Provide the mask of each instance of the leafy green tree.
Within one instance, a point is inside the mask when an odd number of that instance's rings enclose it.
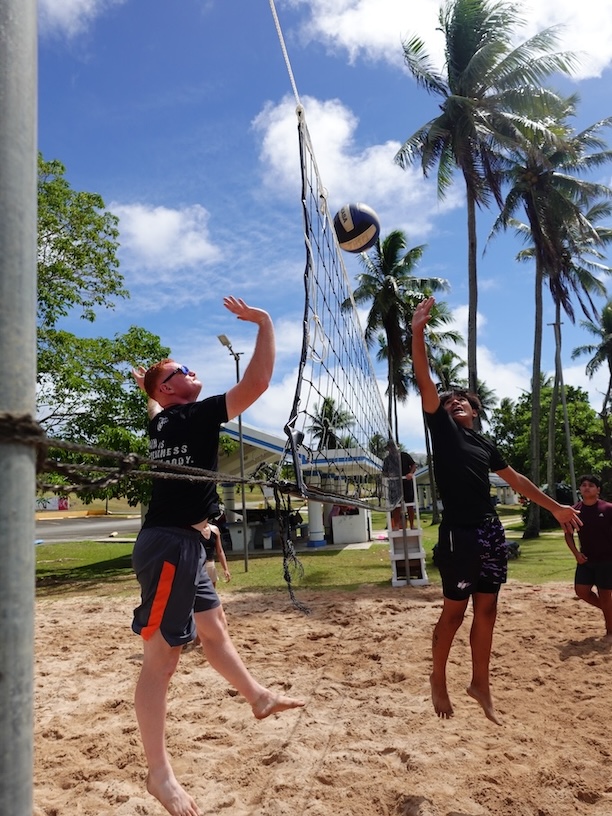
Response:
[[[493,235],[510,225],[514,226],[532,245],[518,257],[535,259],[535,309],[532,381],[534,411],[532,419],[530,477],[535,481],[541,458],[541,438],[539,429],[541,404],[539,393],[543,329],[543,286],[548,284],[556,309],[555,335],[558,362],[560,358],[560,314],[561,308],[574,321],[573,295],[587,316],[595,311],[592,294],[605,294],[605,288],[594,273],[594,264],[589,257],[603,244],[606,231],[600,233],[590,219],[596,220],[608,209],[603,205],[591,206],[596,199],[612,195],[612,191],[604,185],[582,179],[579,174],[600,166],[612,157],[599,136],[599,131],[612,123],[611,119],[603,120],[576,134],[572,132],[568,120],[575,115],[576,96],[559,101],[558,120],[550,125],[548,133],[527,131],[506,154],[503,178],[511,184],[504,203],[492,230]],[[540,509],[533,503],[528,524],[532,536],[538,533]],[[524,209],[529,226],[519,225],[513,217],[519,207]]]
[[[122,426],[133,432],[144,432],[147,423],[146,399],[135,386],[130,373],[133,363],[151,363],[168,356],[169,349],[161,345],[158,337],[139,327],[131,327],[126,333],[110,338],[81,338],[63,330],[40,331],[39,336],[39,372],[38,405],[39,421],[48,434],[92,445],[97,444],[102,428]]]
[[[517,400],[503,399],[499,407],[493,410],[490,425],[490,432],[506,461],[519,472],[526,472],[529,468],[531,448],[532,393],[524,393]],[[590,406],[587,393],[583,389],[567,386],[567,404],[572,435],[574,461],[578,471],[600,473],[607,463],[603,444],[603,425],[596,412]],[[551,453],[558,464],[558,471],[564,482],[569,466],[564,434],[562,412],[560,404],[557,408],[556,424],[557,432],[554,438],[554,449]],[[543,441],[547,439],[547,416],[552,397],[552,383],[550,379],[543,383],[540,391],[543,410],[540,416],[540,433]],[[545,484],[546,474],[545,456],[549,453],[546,449],[539,465],[536,484]],[[527,538],[535,537],[528,527],[523,535]]]
[[[593,336],[598,342],[583,345],[575,348],[572,353],[572,360],[584,355],[591,355],[586,364],[586,374],[590,379],[601,367],[606,367],[608,372],[608,381],[600,414],[603,423],[604,431],[606,459],[608,463],[612,461],[612,430],[610,426],[610,416],[612,397],[612,300],[609,300],[602,310],[598,320],[581,320],[581,326]],[[609,464],[606,468],[608,480],[612,479]]]
[[[468,241],[468,284],[469,288],[467,358],[470,390],[477,391],[476,351],[477,347],[476,321],[478,301],[476,207],[488,207],[492,200],[502,205],[502,181],[500,173],[500,146],[511,144],[522,135],[516,124],[540,132],[546,129],[545,119],[551,107],[556,105],[557,95],[543,88],[542,81],[556,72],[569,73],[576,61],[572,54],[556,52],[557,31],[550,27],[515,47],[516,33],[524,22],[515,3],[483,0],[448,0],[440,10],[439,21],[445,44],[445,68],[443,74],[435,68],[422,39],[415,35],[403,45],[405,63],[418,84],[431,94],[440,98],[440,112],[405,141],[396,156],[397,163],[404,168],[419,163],[425,176],[437,165],[438,194],[443,197],[451,186],[455,168],[463,175],[466,193]]]
[[[38,322],[48,329],[56,326],[59,319],[79,309],[83,318],[90,321],[95,319],[96,309],[114,308],[114,298],[128,298],[129,294],[124,287],[117,256],[118,242],[118,218],[106,210],[102,198],[97,194],[72,190],[65,176],[65,168],[58,160],[46,161],[38,154]]]
[[[598,315],[591,297],[595,293],[601,296],[607,296],[606,289],[599,276],[611,275],[612,267],[603,264],[605,257],[603,248],[612,241],[612,229],[597,224],[600,219],[609,217],[612,213],[612,204],[608,201],[602,201],[591,207],[585,215],[587,223],[593,227],[591,231],[581,230],[568,269],[569,283],[567,287],[574,290],[585,315]],[[567,314],[567,307],[562,297],[555,296],[555,321],[554,325],[555,341],[555,381],[549,417],[549,435],[551,439],[554,433],[556,406],[560,396],[564,412],[566,435],[566,443],[570,460],[570,477],[573,496],[577,498],[576,475],[572,460],[572,447],[562,367],[562,334],[561,311],[562,305]],[[548,483],[552,485],[556,483],[554,458],[548,457]],[[604,419],[604,427],[607,443],[609,440],[608,425]],[[582,294],[589,300],[590,309],[584,306]]]
[[[100,195],[72,190],[65,176],[65,167],[58,161],[46,161],[38,155],[38,242],[37,413],[40,424],[49,436],[79,444],[110,450],[145,454],[146,400],[134,383],[130,373],[132,365],[153,363],[169,354],[156,335],[136,326],[112,338],[84,338],[62,329],[62,320],[77,313],[88,322],[94,322],[98,310],[113,308],[117,298],[129,297],[119,270],[117,218],[106,209]],[[142,483],[123,478],[110,487],[84,494],[85,499],[126,495],[133,504],[148,494]],[[74,463],[92,461],[86,455],[51,449],[53,459]]]

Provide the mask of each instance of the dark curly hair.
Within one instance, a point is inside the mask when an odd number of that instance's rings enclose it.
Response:
[[[439,393],[440,404],[443,406],[451,399],[456,398],[463,398],[467,399],[473,409],[479,412],[482,410],[482,405],[478,396],[472,392],[465,389],[455,388],[450,390]]]

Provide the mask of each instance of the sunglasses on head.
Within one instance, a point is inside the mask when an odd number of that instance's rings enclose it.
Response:
[[[167,383],[171,378],[180,373],[187,377],[190,371],[189,367],[185,366],[186,365],[182,365],[178,367],[170,374],[163,380],[161,384]]]

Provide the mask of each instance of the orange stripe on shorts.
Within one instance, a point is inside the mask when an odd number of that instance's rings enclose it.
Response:
[[[160,627],[163,616],[171,591],[176,569],[175,565],[168,562],[164,562],[149,617],[148,624],[142,629],[141,634],[144,640],[149,640],[152,636]]]

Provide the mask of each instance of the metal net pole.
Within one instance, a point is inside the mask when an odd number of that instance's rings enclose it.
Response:
[[[0,413],[4,432],[0,438],[0,814],[31,816],[33,809],[33,714],[34,552],[35,449],[11,432],[11,418],[16,415],[33,417],[35,413],[36,357],[36,195],[37,187],[36,108],[37,99],[36,0],[1,0],[0,5],[0,299],[3,314],[0,323]]]

